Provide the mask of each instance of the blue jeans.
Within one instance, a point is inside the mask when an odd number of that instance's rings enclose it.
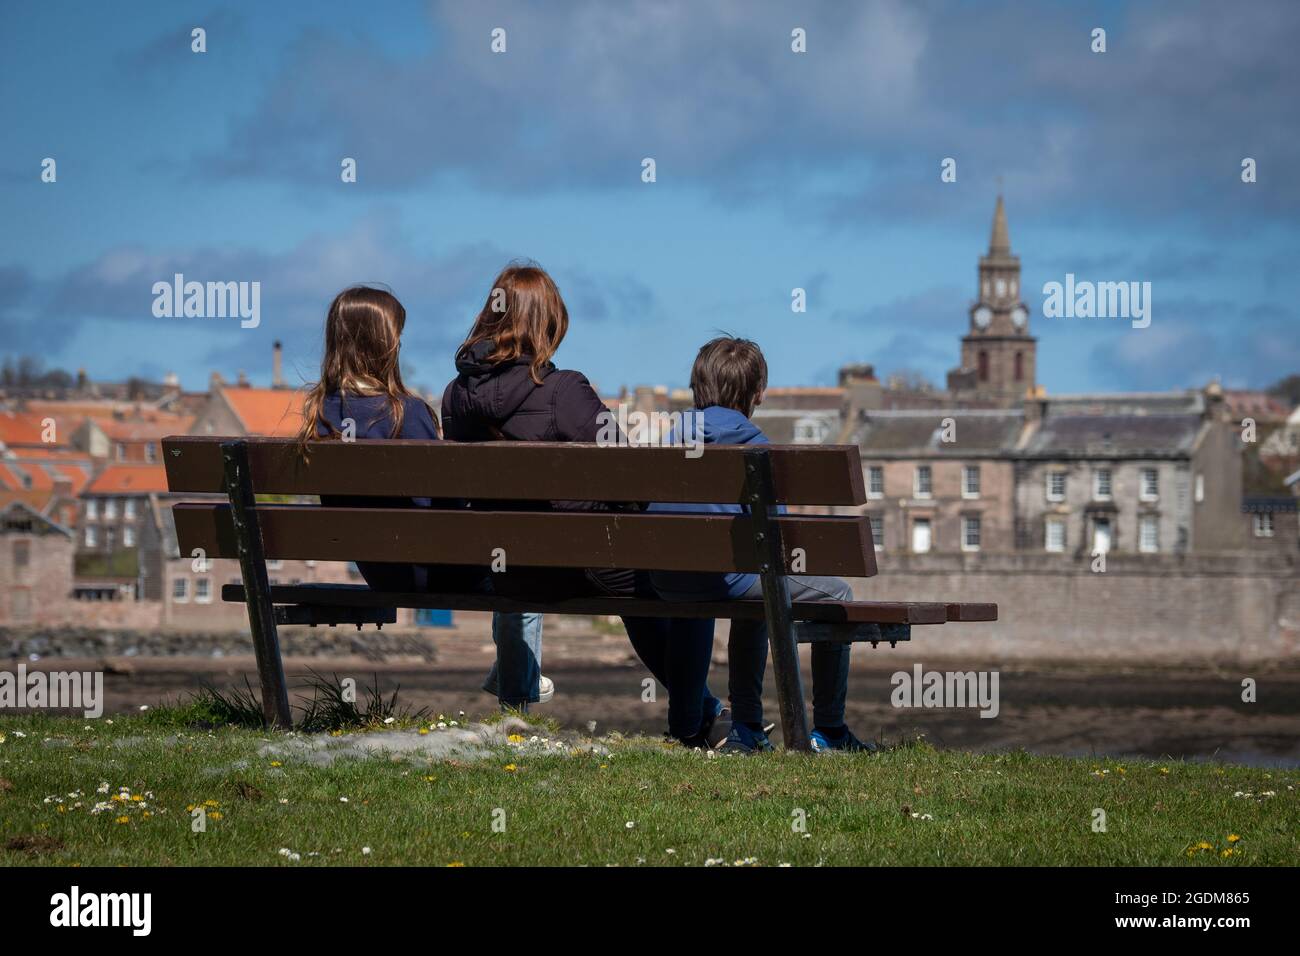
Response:
[[[765,620],[733,620],[728,645],[729,669],[729,687],[733,721],[761,724],[763,719],[762,692],[769,642]],[[851,647],[849,643],[815,642],[812,647],[811,666],[813,681],[813,710],[815,726],[831,728],[843,725]],[[832,577],[790,575],[787,580],[792,601],[852,600],[852,590],[846,581]],[[761,583],[757,578],[742,598],[762,598]]]
[[[497,656],[483,685],[483,690],[496,696],[503,706],[526,710],[526,704],[538,702],[541,670],[543,615],[539,613],[511,613],[493,614],[493,635]]]
[[[635,652],[658,682],[669,691],[669,734],[680,739],[694,737],[701,732],[705,718],[715,716],[721,708],[721,702],[708,691],[707,679],[712,653],[715,621],[711,619],[676,619],[624,617],[623,623]]]

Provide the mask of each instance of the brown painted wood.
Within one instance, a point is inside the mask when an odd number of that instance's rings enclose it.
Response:
[[[998,605],[994,603],[971,603],[965,602],[957,603],[951,602],[946,604],[947,620],[951,622],[989,622],[998,620]]]
[[[528,442],[459,443],[438,441],[370,440],[363,442],[311,442],[309,464],[303,464],[292,439],[249,438],[247,444],[254,487],[257,494],[394,496],[512,500],[578,500],[739,503],[744,499],[744,446],[705,446],[700,457],[688,458],[684,448],[618,448],[593,445]],[[784,446],[769,446],[778,502],[797,505],[860,505],[866,501],[858,446]],[[170,491],[182,493],[221,493],[220,437],[177,436],[162,441]]]
[[[277,605],[298,605],[383,608],[396,607],[482,611],[523,612],[528,611],[561,614],[734,619],[763,619],[765,607],[760,599],[710,602],[675,602],[630,598],[574,598],[550,601],[507,598],[490,595],[375,592],[364,585],[332,584],[304,584],[300,585],[271,585],[271,600]],[[947,619],[943,603],[919,602],[866,602],[794,602],[792,616],[796,621],[819,621],[832,623],[941,624]],[[244,601],[243,585],[223,585],[222,601]]]
[[[462,510],[317,507],[309,505],[260,505],[256,510],[268,558],[490,565],[496,549],[503,549],[507,567],[618,568],[719,572],[758,572],[762,563],[745,515],[593,512],[493,512]],[[802,549],[805,562],[799,573],[868,577],[877,572],[867,516],[785,516],[778,519],[788,569],[795,549]],[[228,505],[203,502],[178,502],[173,508],[180,553],[187,554],[200,547],[210,559],[238,556]]]

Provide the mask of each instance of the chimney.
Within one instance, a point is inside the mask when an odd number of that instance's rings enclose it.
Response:
[[[210,386],[210,391],[215,391],[222,387],[225,384],[222,375],[217,370],[210,373],[209,388]]]
[[[249,381],[246,374],[243,370],[239,370],[237,378],[237,386],[241,388],[247,388],[249,385]]]
[[[856,422],[863,412],[883,408],[883,398],[881,385],[875,376],[873,366],[868,364],[857,364],[842,367],[839,371],[839,385],[844,391],[844,415],[846,423]]]
[[[277,340],[273,344],[272,373],[272,381],[271,383],[273,388],[280,388],[284,387],[284,382],[282,374],[282,347],[281,342]]]

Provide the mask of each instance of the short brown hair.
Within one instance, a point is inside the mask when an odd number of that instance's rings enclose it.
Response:
[[[692,369],[690,383],[696,407],[701,409],[713,406],[726,407],[750,416],[760,401],[767,384],[768,369],[763,355],[757,344],[749,340],[727,336],[720,336],[708,342],[699,350]]]

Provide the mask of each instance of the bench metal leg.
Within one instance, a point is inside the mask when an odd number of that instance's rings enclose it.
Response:
[[[251,634],[260,678],[264,716],[268,727],[291,729],[292,722],[274,612],[266,568],[264,545],[255,509],[255,501],[249,469],[246,442],[237,441],[221,443],[226,487],[231,506],[232,519],[246,597]]]
[[[770,457],[766,448],[746,449],[746,480],[756,547],[761,559],[760,572],[774,679],[785,745],[789,750],[811,751],[792,616],[792,606],[785,574],[783,547],[776,521],[776,501]]]

